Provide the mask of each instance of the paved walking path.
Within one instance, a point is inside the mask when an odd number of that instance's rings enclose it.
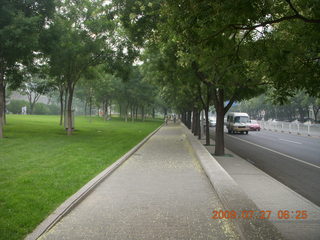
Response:
[[[186,138],[181,125],[170,124],[162,128],[122,165],[106,179],[77,206],[47,233],[39,239],[114,239],[131,239],[147,240],[156,239],[240,239],[233,224],[227,220],[217,220],[211,219],[212,211],[222,209],[222,205],[210,182],[202,169],[198,160],[195,156],[192,148]]]

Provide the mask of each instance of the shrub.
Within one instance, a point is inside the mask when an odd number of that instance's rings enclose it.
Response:
[[[47,105],[43,103],[36,103],[34,107],[33,114],[36,115],[47,115],[49,114],[49,110],[48,105]]]
[[[34,107],[33,114],[36,115],[59,115],[60,113],[60,107],[56,105],[49,105],[42,103],[36,103]],[[7,104],[7,111],[14,114],[21,114],[23,105],[24,106],[27,106],[27,113],[30,114],[30,107],[28,102],[24,100],[11,100],[9,104]]]
[[[7,111],[11,113],[17,114],[21,114],[22,110],[22,108],[23,106],[27,106],[27,111],[29,111],[29,103],[27,101],[23,100],[11,100],[9,104],[7,104]]]
[[[47,105],[49,110],[48,114],[51,115],[59,115],[60,113],[60,107],[56,105]]]

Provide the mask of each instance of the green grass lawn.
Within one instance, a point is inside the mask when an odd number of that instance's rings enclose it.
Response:
[[[131,122],[126,123],[117,119],[106,121],[94,117],[91,123],[84,117],[76,117],[75,122],[76,130],[73,136],[66,136],[65,131],[58,124],[59,116],[50,116],[8,115],[8,123],[5,127],[5,138],[0,140],[0,239],[6,240],[13,239],[22,239],[65,200],[100,172],[111,164],[128,151],[162,123],[161,121]]]

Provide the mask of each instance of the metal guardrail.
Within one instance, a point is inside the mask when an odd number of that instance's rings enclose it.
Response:
[[[300,135],[316,136],[320,137],[320,124],[308,124],[295,122],[291,122],[271,121],[259,121],[259,123],[262,129],[278,131],[282,132],[293,133]]]

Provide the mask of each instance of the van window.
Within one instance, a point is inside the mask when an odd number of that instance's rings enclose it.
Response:
[[[235,119],[235,121],[233,122],[238,123],[248,123],[249,122],[249,118],[246,116],[236,116]]]

